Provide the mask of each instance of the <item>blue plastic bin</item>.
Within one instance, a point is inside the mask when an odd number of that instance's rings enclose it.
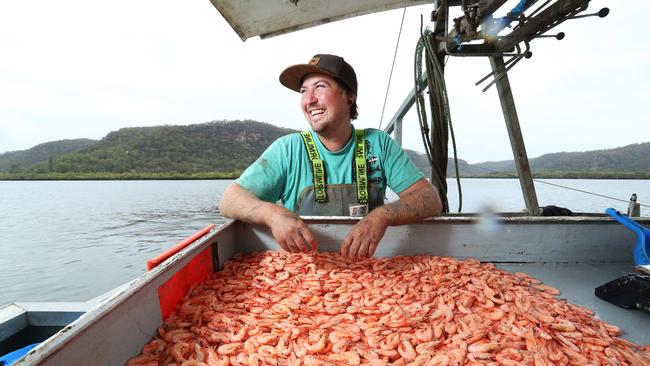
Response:
[[[650,241],[650,230],[646,228],[632,219],[625,215],[623,215],[618,211],[612,208],[607,208],[605,212],[622,224],[637,234],[637,242],[633,252],[634,262],[636,266],[645,266],[650,265],[650,257],[648,256]]]
[[[34,343],[17,350],[11,352],[1,357],[0,358],[0,366],[10,366],[28,352],[37,346],[40,343]]]

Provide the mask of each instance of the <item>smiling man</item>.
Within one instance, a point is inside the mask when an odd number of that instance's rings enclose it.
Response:
[[[321,54],[314,56],[308,63],[290,66],[281,73],[279,82],[286,87],[301,94],[300,105],[311,130],[284,136],[275,141],[224,193],[219,207],[223,215],[244,221],[268,226],[282,249],[293,252],[314,250],[318,247],[315,238],[300,216],[364,216],[347,234],[341,245],[341,254],[350,257],[372,257],[388,226],[412,223],[441,213],[441,203],[437,191],[414,165],[399,146],[385,133],[376,129],[355,129],[351,122],[358,117],[357,96],[357,79],[354,69],[340,56]],[[387,186],[399,195],[399,199],[393,203],[383,204]]]

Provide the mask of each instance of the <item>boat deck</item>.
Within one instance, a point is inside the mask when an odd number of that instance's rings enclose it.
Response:
[[[524,264],[498,264],[497,267],[511,272],[523,272],[543,281],[544,283],[559,289],[562,293],[557,297],[566,299],[571,303],[585,307],[594,311],[596,317],[606,322],[620,327],[622,332],[621,337],[641,345],[650,344],[650,314],[639,310],[625,309],[603,300],[594,295],[594,289],[625,274],[634,272],[632,264],[614,263],[581,264],[577,263],[564,264],[546,263],[542,264],[534,263],[526,263]]]

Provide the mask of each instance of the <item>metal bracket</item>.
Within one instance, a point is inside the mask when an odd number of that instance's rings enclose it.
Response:
[[[519,45],[516,45],[518,53],[513,55],[514,56],[504,63],[504,70],[501,72],[495,70],[488,74],[474,84],[477,86],[490,77],[494,75],[494,79],[485,87],[481,90],[484,92],[486,91],[504,76],[506,75],[509,70],[517,64],[520,60],[524,58],[528,58],[532,57],[532,52],[530,52],[530,47],[529,42],[525,42],[526,50],[522,53],[520,49]]]

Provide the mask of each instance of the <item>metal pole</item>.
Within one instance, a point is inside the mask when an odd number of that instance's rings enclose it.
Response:
[[[394,136],[395,141],[401,145],[402,123],[404,117],[410,109],[415,103],[415,87],[409,93],[401,105],[396,112],[387,125],[384,129],[386,133],[390,134],[394,132]],[[419,81],[419,87],[424,88],[426,84],[426,74],[423,74],[421,79]]]
[[[534,185],[525,147],[519,123],[511,88],[509,83],[509,79],[505,70],[503,57],[497,56],[495,57],[489,57],[492,69],[496,75],[503,73],[503,76],[497,80],[496,85],[512,149],[525,202],[529,215],[539,215],[539,208]]]

